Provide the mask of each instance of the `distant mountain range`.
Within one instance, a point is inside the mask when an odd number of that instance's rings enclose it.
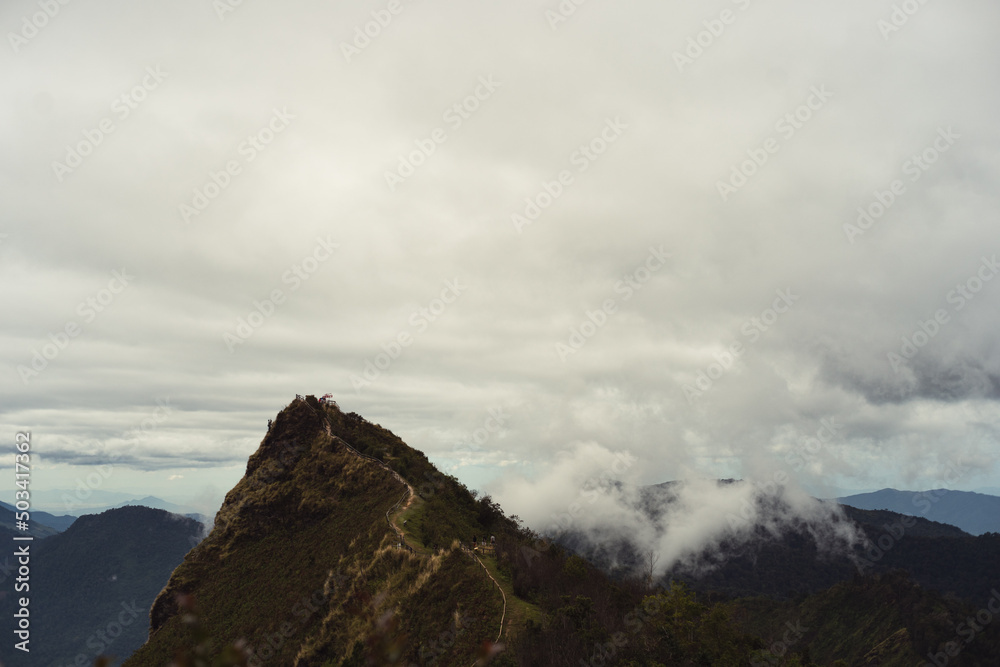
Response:
[[[32,491],[33,514],[41,510],[57,515],[70,515],[78,517],[87,514],[97,514],[109,509],[131,505],[141,505],[184,515],[199,513],[199,509],[189,506],[168,501],[152,495],[141,497],[133,493],[97,489],[89,490],[84,494],[78,494],[75,490],[63,489],[37,489]],[[13,492],[8,492],[7,497],[12,497]]]
[[[242,651],[255,656],[249,664],[362,666],[398,664],[471,665],[551,667],[605,664],[861,666],[910,667],[926,656],[944,656],[963,619],[973,618],[991,594],[1000,601],[1000,535],[990,531],[1000,497],[945,490],[920,494],[889,489],[846,497],[827,529],[853,528],[863,538],[836,552],[820,549],[821,538],[804,523],[790,523],[777,530],[756,526],[751,540],[724,539],[693,558],[694,568],[675,566],[661,578],[643,574],[645,556],[634,535],[562,534],[552,543],[509,516],[489,497],[471,491],[388,430],[311,396],[297,398],[280,413],[248,463],[246,475],[229,493],[207,538],[194,509],[153,497],[96,491],[87,502],[110,502],[109,507],[74,508],[80,518],[31,511],[31,574],[32,666],[91,665],[99,653],[116,655],[130,667],[162,667],[167,664],[238,665]],[[955,665],[995,665],[1000,651],[1000,622],[977,633]],[[655,525],[679,499],[674,482],[644,488],[638,507]],[[11,634],[16,595],[11,584],[0,588],[0,625]],[[12,506],[0,503],[0,534],[19,534]],[[764,495],[754,498],[758,510],[781,514],[783,499]],[[12,584],[16,565],[12,554],[0,559],[0,580]],[[0,664],[19,664],[12,642],[0,643]],[[719,488],[743,482],[719,479]]]
[[[114,509],[122,507],[135,506],[140,506],[158,509],[192,518],[204,524],[211,524],[211,518],[204,515],[193,508],[177,504],[152,496],[147,496],[138,500],[134,499],[122,502],[105,509]]]
[[[823,549],[814,531],[805,525],[786,525],[779,533],[757,526],[751,537],[741,540],[727,538],[674,565],[663,575],[662,582],[683,581],[693,589],[706,594],[719,594],[730,598],[762,595],[781,600],[816,593],[860,574],[888,574],[900,569],[922,587],[957,596],[973,604],[1000,579],[1000,534],[973,536],[956,526],[918,516],[910,518],[899,512],[882,509],[861,509],[844,504],[844,518],[863,533],[867,543],[834,553]],[[557,542],[615,578],[625,578],[644,568],[644,546],[630,535],[625,536],[613,530],[589,531],[569,529],[555,536]],[[678,499],[674,492],[675,482],[644,487],[637,507],[654,526],[664,529],[661,519]],[[759,497],[755,500],[762,515],[765,507],[780,513],[783,506],[780,499]],[[719,487],[742,482],[732,480],[717,480]]]
[[[58,516],[43,512],[33,510],[29,512],[29,531],[21,531],[16,528],[16,511],[14,506],[4,502],[0,502],[0,532],[22,535],[30,535],[38,538],[51,536],[65,530],[76,520],[76,516]]]
[[[883,509],[902,514],[921,517],[930,520],[955,526],[972,535],[981,535],[988,532],[1000,533],[1000,497],[979,493],[941,489],[919,492],[898,490],[887,488],[875,492],[842,497],[836,500],[842,504],[860,509],[871,510]]]
[[[140,499],[133,498],[109,506],[83,509],[79,509],[75,512],[57,515],[34,509],[30,510],[29,527],[27,531],[18,530],[16,524],[15,506],[0,500],[0,536],[9,537],[16,535],[30,535],[37,538],[44,538],[63,532],[77,520],[79,516],[100,514],[108,510],[131,506],[139,506],[162,510],[191,518],[203,524],[210,525],[212,518],[198,512],[193,508],[179,505],[150,495]]]
[[[31,490],[31,505],[37,510],[42,510],[55,514],[71,514],[77,516],[85,514],[99,513],[103,509],[137,498],[136,494],[130,492],[112,491],[101,489],[74,490],[70,489],[43,489],[39,488]],[[14,492],[8,492],[5,497],[12,498]]]
[[[81,517],[61,533],[30,543],[30,590],[14,593],[13,571],[0,590],[0,615],[5,634],[12,637],[16,598],[27,593],[30,597],[31,639],[29,660],[8,641],[0,642],[0,662],[9,665],[26,664],[48,667],[54,665],[91,665],[100,653],[126,658],[146,640],[149,612],[154,599],[189,550],[197,544],[203,533],[203,526],[194,520],[147,507],[124,507]]]
[[[241,664],[235,654],[245,651],[254,656],[249,664],[360,666],[414,664],[448,667],[492,663],[497,667],[577,667],[581,665],[762,665],[911,667],[931,655],[937,664],[994,665],[1000,652],[1000,623],[981,629],[955,662],[951,641],[986,602],[1000,580],[1000,535],[971,536],[957,527],[883,510],[845,509],[830,530],[849,528],[865,534],[847,553],[822,552],[808,525],[788,524],[780,533],[760,527],[758,540],[719,543],[707,556],[713,566],[698,573],[671,572],[659,583],[650,575],[605,574],[628,559],[627,545],[589,542],[581,536],[552,543],[525,528],[489,497],[473,493],[385,428],[310,396],[299,396],[282,411],[248,463],[245,477],[228,493],[211,534],[184,558],[151,608],[149,640],[127,660],[126,667],[160,667],[168,662],[215,658],[217,666]],[[657,485],[640,508],[655,518],[673,498],[671,485]],[[780,513],[779,498],[760,495],[757,509]],[[644,564],[641,547],[630,545],[632,564]]]

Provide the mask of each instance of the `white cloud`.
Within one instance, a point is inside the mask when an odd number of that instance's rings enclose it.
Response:
[[[10,59],[0,78],[9,101],[2,114],[0,302],[9,316],[0,335],[0,422],[7,431],[30,427],[46,436],[51,458],[83,465],[120,450],[114,438],[168,394],[177,410],[123,461],[140,468],[231,465],[254,451],[267,420],[296,393],[332,391],[344,407],[383,424],[432,456],[444,458],[481,426],[488,407],[509,406],[510,422],[474,462],[500,467],[505,475],[542,474],[581,443],[634,455],[637,483],[691,476],[770,476],[782,463],[783,448],[815,432],[822,418],[838,418],[845,428],[812,465],[794,473],[804,484],[937,486],[952,456],[975,460],[956,486],[997,486],[1000,362],[995,343],[1000,283],[987,283],[961,311],[946,298],[997,248],[998,174],[996,5],[985,1],[926,6],[886,41],[876,25],[886,9],[856,0],[829,6],[791,2],[732,4],[739,18],[691,65],[678,72],[672,56],[719,11],[699,5],[589,3],[552,31],[541,3],[410,5],[349,64],[338,49],[371,15],[361,5],[244,5],[221,21],[206,3],[189,0],[163,8],[132,3],[70,4]],[[944,126],[961,136],[854,245],[842,229],[929,144]],[[393,193],[383,175],[436,127],[448,127],[444,113],[487,75],[503,84]],[[834,94],[724,203],[716,186],[820,85]],[[418,326],[409,319],[457,276],[470,286],[358,396],[349,380],[390,341]],[[519,236],[509,220],[561,170],[573,170],[574,183]],[[896,374],[887,356],[938,309],[949,308],[950,322]],[[617,312],[563,364],[554,347],[609,297],[618,300]],[[222,338],[277,288],[287,299],[232,355]],[[692,405],[682,390],[736,342],[746,352]],[[340,244],[335,255],[293,291],[282,275],[312,253],[318,235]],[[136,280],[89,322],[76,309],[124,266]],[[177,211],[233,160],[241,170],[188,225]],[[116,125],[61,183],[52,168],[107,116]],[[661,244],[671,261],[627,300],[614,287]],[[615,116],[629,126],[584,172],[571,157]],[[796,307],[750,341],[742,325],[766,312],[780,288],[802,295]],[[81,329],[27,385],[17,372],[72,322]],[[148,66],[169,73],[124,119],[111,106],[146,76]],[[286,107],[296,119],[251,157],[239,147]],[[16,31],[23,9],[0,9],[0,24]]]

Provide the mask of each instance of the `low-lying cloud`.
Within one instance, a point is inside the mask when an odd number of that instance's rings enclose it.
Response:
[[[611,567],[632,567],[636,565],[616,562],[622,545],[628,545],[658,576],[676,568],[696,574],[721,564],[734,547],[779,538],[793,530],[811,535],[821,553],[848,554],[851,546],[862,543],[862,536],[836,503],[817,500],[786,478],[784,483],[695,478],[652,486],[638,485],[641,474],[636,468],[636,459],[627,452],[613,452],[594,443],[585,443],[560,455],[550,470],[536,480],[511,479],[498,483],[494,490],[501,503],[545,537],[566,540],[590,553],[595,553]]]

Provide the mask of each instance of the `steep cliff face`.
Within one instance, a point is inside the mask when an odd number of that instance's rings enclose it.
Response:
[[[250,664],[300,665],[361,664],[376,655],[378,664],[428,662],[431,651],[438,651],[436,664],[471,664],[478,646],[486,639],[496,639],[503,607],[502,595],[475,561],[455,544],[431,550],[414,541],[412,547],[399,548],[399,538],[387,520],[408,496],[406,481],[380,461],[368,457],[375,449],[413,456],[397,438],[384,429],[309,398],[295,400],[280,413],[256,453],[249,458],[245,477],[228,493],[210,534],[186,556],[152,606],[149,641],[125,664],[160,667],[199,642],[208,655],[219,655],[227,646],[240,645],[251,654]],[[191,628],[190,603],[198,619],[197,634]],[[354,447],[345,436],[357,437],[363,442]],[[447,640],[447,655],[441,655],[442,638]]]

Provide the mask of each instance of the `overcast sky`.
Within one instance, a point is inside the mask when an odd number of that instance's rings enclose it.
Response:
[[[1000,6],[989,0],[894,5],[890,0],[584,3],[399,0],[358,3],[218,1],[68,3],[15,1],[3,4],[0,249],[2,432],[32,431],[34,489],[96,488],[212,505],[238,480],[272,417],[297,394],[332,392],[342,406],[390,429],[458,478],[519,510],[530,482],[601,474],[620,452],[637,484],[695,477],[789,478],[819,495],[839,489],[1000,487],[1000,347],[999,135]]]

